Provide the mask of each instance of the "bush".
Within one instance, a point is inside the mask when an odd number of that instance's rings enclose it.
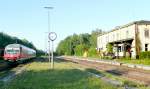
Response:
[[[75,48],[75,55],[78,56],[83,56],[84,50],[84,46],[82,45],[77,45]]]
[[[98,57],[97,50],[93,47],[91,47],[88,52],[88,56],[91,57]]]
[[[109,43],[106,45],[107,51],[108,53],[112,53],[113,51],[113,45]]]
[[[107,60],[111,60],[114,59],[110,56],[105,56],[101,58]]]
[[[142,59],[146,59],[144,58],[150,59],[150,51],[145,51],[147,52],[141,52],[139,56],[141,60]]]

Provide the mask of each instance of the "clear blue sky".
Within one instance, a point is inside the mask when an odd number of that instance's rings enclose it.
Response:
[[[51,25],[50,30],[55,32],[58,34],[58,38],[55,42],[56,46],[58,44],[60,40],[64,39],[66,36],[71,35],[74,33],[89,33],[93,30],[97,28],[100,28],[104,30],[110,30],[115,27],[121,25],[137,20],[150,20],[150,0],[0,0],[0,31],[2,31],[10,35],[15,36],[19,38],[24,38],[32,42],[37,48],[45,50],[45,34],[48,30],[47,21],[47,10],[42,7],[46,6],[50,6],[54,7],[54,9],[50,11],[50,23],[51,21],[50,27]]]

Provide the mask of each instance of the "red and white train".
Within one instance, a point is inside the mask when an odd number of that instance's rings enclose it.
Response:
[[[11,62],[14,62],[21,61],[36,57],[36,51],[32,49],[27,47],[20,44],[10,44],[6,46],[4,52],[4,60]]]

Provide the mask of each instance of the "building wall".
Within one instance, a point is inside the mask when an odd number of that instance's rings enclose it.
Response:
[[[113,42],[125,39],[134,38],[135,36],[134,35],[135,33],[134,28],[135,30],[135,25],[133,25],[123,28],[121,28],[121,29],[110,32],[100,36],[97,38],[97,48],[99,48],[103,50],[104,51],[106,51],[106,47],[107,43],[112,42]]]
[[[148,51],[150,51],[150,25],[140,25],[138,26],[139,30],[139,36],[141,43],[141,49],[142,47],[141,51],[145,51],[145,44],[148,44]],[[145,35],[145,30],[149,30],[148,31],[149,36],[147,38]]]

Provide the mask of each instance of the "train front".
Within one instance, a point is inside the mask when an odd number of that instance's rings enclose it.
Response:
[[[16,59],[19,59],[20,55],[20,49],[18,47],[14,48],[15,47],[9,47],[9,46],[5,48],[4,54],[4,58],[7,62],[8,61],[14,62],[18,60]]]

